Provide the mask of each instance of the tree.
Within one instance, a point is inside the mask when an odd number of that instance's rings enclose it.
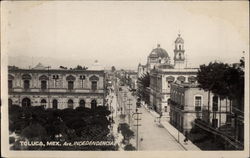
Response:
[[[230,100],[234,99],[238,100],[240,105],[241,105],[242,98],[244,95],[244,70],[243,72],[244,64],[244,60],[240,60],[240,64],[227,65],[229,64],[215,62],[213,63],[211,62],[207,65],[201,65],[197,75],[197,80],[199,84],[199,87],[203,89],[208,92],[208,114],[209,112],[210,96],[210,92],[211,92],[217,95],[222,99],[228,98]]]
[[[138,82],[137,92],[137,96],[146,103],[148,104],[149,102],[149,95],[147,91],[147,89],[150,85],[150,76],[148,72],[147,73],[140,77],[137,82]]]
[[[131,144],[127,144],[124,148],[125,151],[133,151],[137,149]]]
[[[58,67],[62,69],[67,69],[67,67],[62,66]]]
[[[41,106],[29,107],[22,107],[15,105],[9,107],[9,117],[10,131],[15,132],[20,134],[22,139],[41,141],[45,142],[48,141],[55,141],[66,142],[87,140],[108,141],[112,141],[115,139],[110,136],[110,131],[109,127],[110,123],[107,117],[110,113],[106,108],[102,106],[98,106],[95,110],[81,107],[74,109],[67,108],[62,110],[58,109],[45,109]],[[68,146],[63,146],[59,147],[51,146],[39,147],[40,150],[114,150],[118,149],[113,145],[108,146],[74,146],[70,147]],[[13,149],[20,150],[19,142],[15,142]],[[27,147],[28,148],[24,150],[28,150],[35,149],[34,147]],[[20,142],[20,139],[16,140]]]
[[[120,130],[124,138],[123,140],[127,142],[128,142],[128,143],[125,144],[129,144],[129,143],[129,140],[134,137],[134,132],[131,130],[130,129],[128,124],[126,123],[120,123],[118,129],[119,130]]]
[[[112,66],[111,69],[112,72],[115,72],[116,70],[115,66]]]
[[[72,69],[75,70],[87,70],[89,68],[84,66],[83,67],[79,65],[76,65],[78,66]]]

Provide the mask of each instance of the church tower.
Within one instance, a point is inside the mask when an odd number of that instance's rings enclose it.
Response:
[[[178,36],[176,40],[175,41],[174,57],[174,64],[175,68],[180,69],[184,68],[185,66],[185,60],[184,51],[185,53],[184,46],[184,40],[182,39],[180,34],[178,34]]]

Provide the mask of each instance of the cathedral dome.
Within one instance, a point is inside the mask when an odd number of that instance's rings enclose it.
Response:
[[[175,43],[182,43],[183,45],[184,41],[183,38],[179,36],[181,36],[179,33],[178,36],[176,40],[175,39]]]
[[[158,57],[165,58],[169,58],[169,56],[167,52],[167,51],[162,48],[161,49],[159,43],[157,47],[158,48],[153,49],[150,54],[149,57],[150,58],[160,58]]]

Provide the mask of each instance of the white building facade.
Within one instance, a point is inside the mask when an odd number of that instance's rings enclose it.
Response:
[[[22,106],[38,106],[42,105],[46,108],[57,108],[55,109],[74,108],[80,106],[88,108],[94,108],[97,106],[103,106],[105,101],[105,74],[103,70],[77,70],[40,68],[38,69],[8,69],[9,99],[9,104],[14,104]]]

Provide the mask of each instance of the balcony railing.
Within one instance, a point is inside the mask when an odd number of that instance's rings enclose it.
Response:
[[[180,110],[184,110],[184,105],[182,105],[172,100],[170,100],[170,104],[176,107],[177,108],[182,109]]]

